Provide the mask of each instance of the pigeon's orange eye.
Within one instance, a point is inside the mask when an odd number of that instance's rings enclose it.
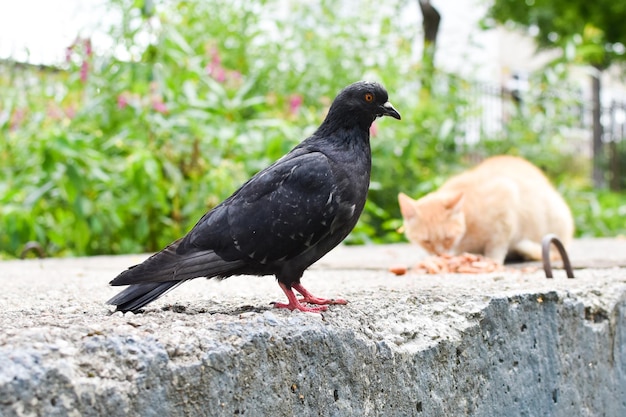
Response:
[[[366,93],[364,97],[364,98],[366,102],[370,102],[371,103],[374,99],[374,98],[373,94],[369,93]]]

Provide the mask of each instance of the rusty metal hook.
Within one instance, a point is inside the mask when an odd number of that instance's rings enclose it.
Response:
[[[553,243],[558,250],[565,270],[568,278],[575,278],[568,254],[559,238],[553,234],[546,234],[542,240],[542,254],[543,266],[546,278],[553,278],[550,254],[550,247]]]

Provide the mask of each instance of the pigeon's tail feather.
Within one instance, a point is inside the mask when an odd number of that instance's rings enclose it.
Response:
[[[244,265],[242,260],[227,261],[220,257],[212,250],[201,250],[179,254],[176,250],[180,241],[176,241],[161,251],[153,255],[142,263],[131,267],[118,275],[118,276],[109,283],[114,286],[139,284],[144,283],[161,283],[183,281],[199,277],[209,277],[229,276],[238,268]]]
[[[181,284],[184,281],[168,281],[164,282],[151,282],[131,285],[106,302],[107,304],[116,305],[116,311],[126,312],[129,311],[135,312],[151,302],[155,300],[170,290]]]
[[[160,252],[153,255],[142,263],[131,267],[118,275],[118,276],[109,283],[114,286],[130,285],[106,303],[117,306],[117,311],[136,311],[187,280],[200,277],[226,277],[231,275],[246,264],[241,260],[227,261],[220,257],[212,250],[200,250],[184,253],[177,253],[177,249],[180,244],[180,240],[171,244]]]

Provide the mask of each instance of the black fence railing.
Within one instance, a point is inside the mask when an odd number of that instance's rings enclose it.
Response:
[[[477,143],[484,137],[500,137],[506,133],[507,124],[518,114],[527,115],[541,113],[541,117],[527,117],[528,121],[537,125],[528,127],[535,128],[539,131],[549,130],[567,132],[569,151],[592,157],[592,141],[593,125],[591,101],[585,99],[580,91],[561,91],[544,94],[524,94],[492,84],[474,83],[466,90],[467,102],[464,137],[458,139],[468,144]],[[606,183],[613,191],[626,190],[626,101],[613,101],[607,106],[601,108],[602,140],[602,152],[599,156],[604,170]],[[550,129],[545,124],[551,124]]]

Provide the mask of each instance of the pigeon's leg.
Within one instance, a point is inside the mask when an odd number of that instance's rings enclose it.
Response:
[[[299,283],[291,285],[293,288],[300,293],[304,297],[298,301],[305,302],[310,304],[323,305],[330,305],[328,304],[337,305],[343,305],[347,304],[347,301],[343,299],[326,299],[317,297],[313,295],[307,290]]]
[[[285,308],[291,310],[296,309],[305,312],[321,312],[327,310],[327,306],[309,307],[302,305],[298,299],[293,292],[291,288],[280,282],[279,281],[279,285],[287,297],[289,301],[287,304],[281,303],[274,303],[274,308]]]

